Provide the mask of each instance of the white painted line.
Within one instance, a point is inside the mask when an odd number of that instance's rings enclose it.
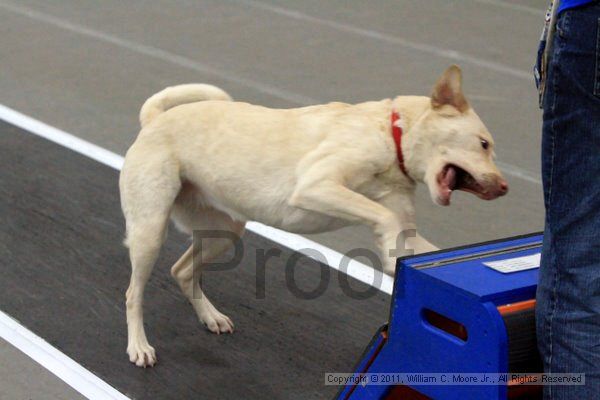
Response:
[[[41,22],[54,26],[58,28],[101,41],[169,63],[197,72],[214,76],[227,81],[251,88],[259,92],[299,105],[319,104],[318,100],[276,87],[269,84],[238,76],[221,68],[208,65],[177,54],[148,45],[138,43],[96,30],[53,16],[35,10],[30,8],[2,1],[0,7],[10,12]]]
[[[393,290],[393,278],[379,271],[356,260],[346,257],[342,254],[332,249],[299,235],[287,232],[256,222],[248,222],[245,228],[257,234],[258,234],[318,261],[322,261],[313,256],[314,250],[325,257],[327,263],[330,267],[348,275],[357,280],[374,287],[383,292],[391,295]],[[343,269],[339,266],[345,266]]]
[[[0,336],[9,343],[14,346],[54,374],[88,399],[97,400],[128,400],[129,398],[124,395],[57,349],[40,337],[36,335],[4,312],[0,311]]]
[[[499,167],[501,171],[507,175],[511,175],[521,179],[538,185],[542,185],[542,183],[540,175],[530,172],[518,167],[514,166],[510,164],[499,161],[496,161],[497,166]]]
[[[313,258],[314,249],[325,257],[329,266],[346,274],[360,281],[375,287],[385,293],[392,294],[393,278],[387,276],[367,265],[351,259],[345,271],[339,268],[344,257],[341,253],[298,235],[287,232],[255,222],[247,223],[247,229],[284,246]],[[0,105],[0,119],[22,128],[28,131],[95,160],[120,171],[123,164],[123,157],[117,154],[86,141],[78,138],[71,134],[51,126],[3,105]]]
[[[540,18],[543,18],[545,14],[545,9],[540,9],[533,7],[520,4],[512,3],[500,0],[473,0],[473,1],[502,8],[520,12],[525,12],[536,16]]]
[[[253,0],[233,0],[235,2],[300,21],[312,23],[338,30],[346,33],[369,38],[390,44],[397,45],[462,63],[468,63],[517,78],[527,80],[533,82],[533,75],[531,71],[527,71],[484,59],[454,50],[408,40],[400,37],[369,29],[361,28],[348,24],[309,15],[299,11],[281,6],[278,6]]]
[[[123,163],[123,157],[101,147],[81,139],[73,135],[39,121],[3,105],[0,103],[0,118],[16,126],[56,143],[111,167],[120,170]]]

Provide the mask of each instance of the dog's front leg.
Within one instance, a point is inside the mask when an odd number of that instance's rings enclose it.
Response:
[[[395,256],[390,254],[390,250],[395,249],[398,237],[403,230],[402,221],[395,213],[382,205],[346,187],[340,183],[330,180],[323,180],[310,184],[303,184],[298,186],[290,200],[290,205],[307,210],[319,212],[331,216],[353,222],[363,223],[372,227],[383,256],[382,265],[385,273],[393,275],[395,270]]]
[[[408,255],[416,254],[427,251],[433,246],[419,235],[416,230],[415,207],[412,193],[399,190],[395,190],[376,201],[391,211],[396,221],[397,231],[393,231],[388,232],[389,238],[381,243],[381,250],[384,257],[388,259],[387,269],[385,267],[385,273],[394,274],[395,268],[396,258]]]
[[[413,248],[416,254],[424,253],[439,250],[439,248],[424,238],[419,234],[417,233],[414,239],[413,240]]]
[[[399,233],[395,247],[390,249],[395,257],[401,257],[407,255],[424,253],[438,250],[440,249],[431,243],[419,234],[416,228],[416,224],[414,200],[413,194],[396,190],[377,201],[392,211],[400,221],[400,225],[404,227],[403,231]]]

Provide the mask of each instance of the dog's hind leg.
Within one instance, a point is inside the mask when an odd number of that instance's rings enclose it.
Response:
[[[201,249],[192,245],[174,265],[171,270],[172,275],[178,283],[182,291],[192,305],[199,319],[211,332],[219,334],[227,332],[233,333],[234,325],[230,318],[218,311],[203,292],[200,285],[202,268],[226,251],[234,244],[232,238],[239,238],[244,228],[244,223],[232,220],[228,215],[213,209],[196,209],[196,215],[187,217],[184,223],[191,229],[197,230],[201,229],[225,231],[234,235],[230,238],[217,237],[211,238],[202,238],[202,244]],[[180,211],[176,205],[174,211],[175,217],[179,213],[178,224],[182,225]]]
[[[145,221],[143,227],[133,227],[129,229],[128,238],[132,268],[130,283],[126,293],[126,307],[128,334],[128,342],[127,351],[130,361],[141,367],[152,366],[156,363],[156,357],[154,349],[148,342],[143,325],[143,296],[145,286],[150,276],[161,246],[167,219],[161,220],[157,219],[153,221]]]
[[[176,166],[166,162],[138,164],[132,169],[128,159],[121,174],[121,197],[123,209],[126,218],[127,232],[126,244],[129,248],[129,252],[132,268],[130,283],[126,293],[126,309],[128,332],[128,342],[127,351],[130,361],[141,367],[152,366],[156,363],[156,356],[153,347],[148,343],[143,324],[143,296],[145,286],[151,274],[152,270],[165,236],[169,216],[174,200],[181,185]]]

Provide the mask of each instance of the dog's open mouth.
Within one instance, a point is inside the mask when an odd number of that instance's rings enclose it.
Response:
[[[466,170],[454,164],[447,164],[438,175],[437,181],[440,187],[440,201],[442,205],[449,205],[451,195],[454,190],[460,190],[474,194],[481,198],[487,198],[488,193],[482,185],[478,183],[476,179]]]

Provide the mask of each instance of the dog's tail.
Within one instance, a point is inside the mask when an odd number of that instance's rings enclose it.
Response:
[[[209,100],[219,100],[232,101],[232,98],[224,91],[218,87],[206,84],[184,84],[182,85],[168,87],[148,98],[141,108],[140,115],[140,123],[142,128],[159,115],[166,111],[179,105]]]

